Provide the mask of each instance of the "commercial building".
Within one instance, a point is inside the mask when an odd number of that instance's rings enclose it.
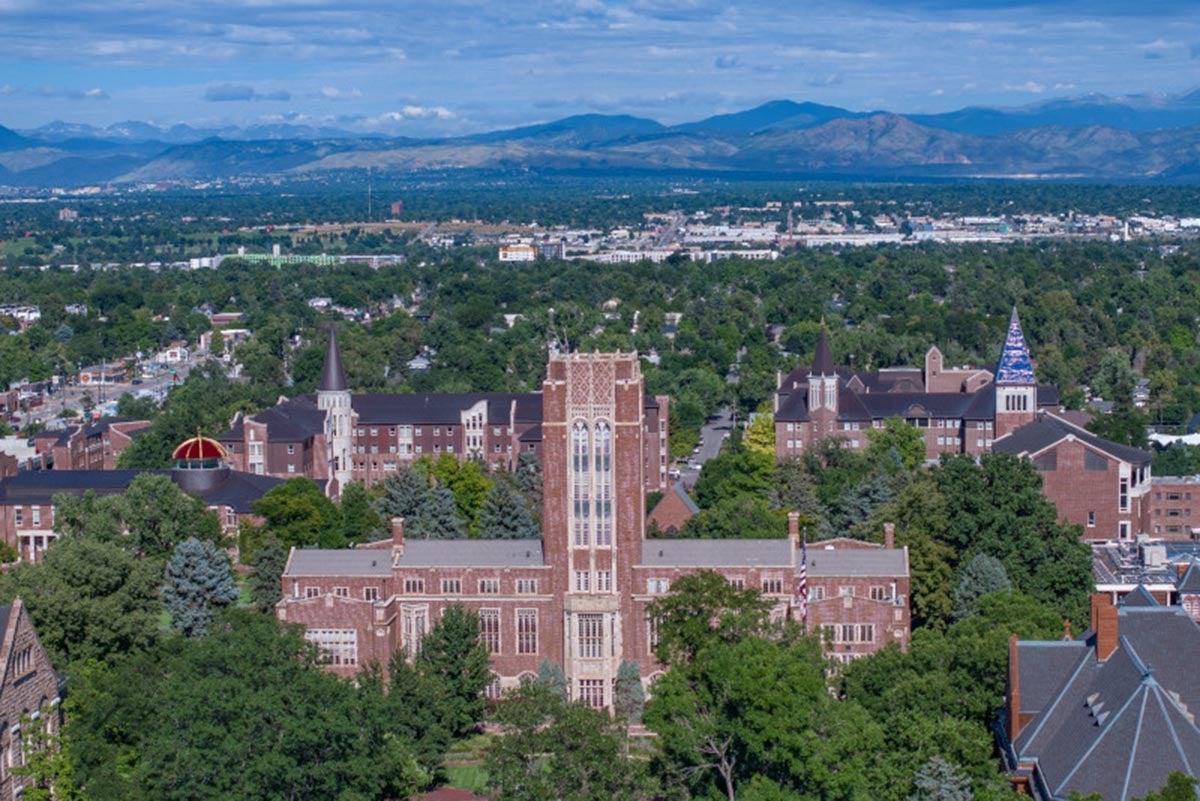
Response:
[[[647,607],[681,577],[703,570],[714,570],[735,586],[757,589],[774,604],[775,615],[804,619],[811,630],[826,634],[832,656],[844,661],[893,643],[907,645],[909,630],[909,571],[907,549],[894,547],[889,534],[882,545],[841,539],[805,547],[800,540],[799,515],[789,517],[789,537],[777,539],[702,540],[646,537],[647,449],[658,448],[658,431],[647,423],[647,406],[638,356],[632,353],[558,355],[551,358],[540,397],[540,449],[544,483],[541,539],[521,540],[407,540],[401,519],[392,520],[392,539],[379,547],[348,550],[293,550],[283,575],[279,619],[304,625],[307,638],[321,647],[331,671],[351,676],[371,661],[385,666],[395,650],[414,653],[446,607],[458,603],[479,614],[482,640],[492,656],[492,696],[535,674],[544,660],[563,666],[572,697],[596,707],[610,707],[617,670],[624,661],[636,663],[645,682],[651,683],[660,669],[655,659],[656,627]]]

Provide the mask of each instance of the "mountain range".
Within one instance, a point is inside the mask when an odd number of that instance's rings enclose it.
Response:
[[[1081,96],[1014,108],[972,107],[939,114],[900,114],[884,111],[856,111],[810,102],[774,101],[746,110],[668,126],[651,119],[625,115],[584,114],[544,123],[464,136],[420,139],[367,134],[329,127],[277,124],[222,128],[166,127],[133,120],[104,127],[58,122],[25,131],[0,127],[0,185],[37,187],[238,177],[304,175],[368,168],[401,174],[434,169],[543,169],[599,172],[640,171],[876,178],[1025,178],[1182,182],[1200,181],[1200,92],[1179,95]]]

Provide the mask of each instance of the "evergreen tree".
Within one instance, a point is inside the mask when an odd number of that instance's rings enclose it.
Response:
[[[378,511],[384,518],[402,517],[410,521],[414,519],[427,500],[430,493],[430,486],[428,478],[424,471],[408,468],[386,478],[380,485],[381,495],[376,503]]]
[[[514,539],[535,538],[540,535],[540,529],[521,495],[505,480],[496,480],[482,507],[479,520],[481,537],[487,539]]]
[[[357,543],[375,539],[385,530],[384,522],[374,507],[368,492],[361,482],[349,482],[341,491],[339,502],[343,531],[348,542]]]
[[[934,756],[919,769],[914,778],[914,791],[909,797],[909,801],[972,801],[973,797],[970,782],[955,766],[939,756]]]
[[[406,520],[406,526],[412,537],[420,539],[450,539],[463,538],[466,534],[463,522],[459,515],[452,491],[444,487],[439,487],[430,491],[409,524]]]
[[[254,607],[264,613],[271,613],[276,603],[280,600],[282,592],[281,578],[288,556],[288,551],[277,539],[271,538],[254,553],[250,563],[253,569],[249,579],[251,601]]]
[[[396,651],[390,662],[390,682],[386,700],[391,716],[403,735],[412,742],[415,757],[430,776],[436,776],[441,769],[444,757],[453,738],[450,721],[446,712],[454,707],[449,703],[449,682],[428,669],[426,664],[419,660],[410,664],[403,651]]]
[[[965,618],[974,612],[979,597],[988,593],[1011,589],[1011,583],[1003,565],[997,558],[985,553],[977,553],[965,566],[953,593],[954,613],[956,619]]]
[[[645,693],[641,678],[639,665],[635,662],[626,660],[622,662],[618,670],[614,691],[614,706],[617,714],[630,723],[640,722],[645,703]]]
[[[517,466],[513,477],[517,488],[524,497],[529,508],[534,512],[535,516],[539,516],[542,504],[543,479],[540,461],[535,453],[526,451],[521,453],[517,461]]]
[[[218,607],[228,606],[238,599],[238,591],[231,574],[228,558],[225,553],[209,542],[203,542],[193,537],[179,544],[168,561],[162,590],[164,603],[172,618],[172,625],[188,637],[204,635]]]
[[[544,659],[539,665],[537,679],[538,683],[543,684],[559,697],[568,698],[567,682],[564,670],[559,664],[552,662],[548,659]]]
[[[424,637],[416,663],[419,669],[446,682],[447,694],[445,707],[447,728],[455,737],[467,734],[483,719],[485,708],[484,690],[491,679],[488,653],[479,640],[478,615],[459,605],[451,605],[445,609],[440,620]]]

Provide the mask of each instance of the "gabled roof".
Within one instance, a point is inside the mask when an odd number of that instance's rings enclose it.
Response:
[[[1137,588],[1132,592],[1128,594],[1121,600],[1121,605],[1129,607],[1155,607],[1161,605],[1143,584],[1139,584]]]
[[[1031,359],[1020,324],[1016,307],[1014,306],[1012,311],[1006,339],[995,374],[996,385],[1032,384],[1037,383]]]
[[[1200,567],[1194,560],[1188,568],[1176,589],[1179,593],[1200,594]]]
[[[1153,455],[1146,451],[1106,440],[1051,414],[1041,414],[1034,421],[1018,428],[1009,434],[994,441],[993,446],[994,451],[1019,456],[1032,455],[1040,452],[1069,437],[1079,440],[1092,448],[1119,460],[1138,466],[1149,464]]]
[[[1169,772],[1177,769],[1193,776],[1200,767],[1200,734],[1193,711],[1200,703],[1200,675],[1193,669],[1200,652],[1200,629],[1180,607],[1134,607],[1118,607],[1119,646],[1105,662],[1097,661],[1091,632],[1073,644],[1019,643],[1021,712],[1035,714],[1013,743],[1019,762],[1034,763],[1048,794],[1057,800],[1073,793],[1099,792],[1106,801],[1130,801],[1162,786]],[[1057,689],[1048,694],[1044,688],[1054,685]]]

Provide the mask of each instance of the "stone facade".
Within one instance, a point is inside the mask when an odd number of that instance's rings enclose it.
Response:
[[[3,667],[3,677],[0,681],[0,798],[21,798],[21,788],[30,780],[12,775],[12,768],[25,763],[26,755],[23,750],[22,726],[41,726],[51,733],[56,732],[61,724],[60,694],[61,690],[60,680],[39,640],[21,600],[17,598],[9,605],[0,607],[0,627],[3,631],[3,640],[0,644],[0,663]]]
[[[907,644],[909,580],[907,550],[842,540],[802,548],[797,515],[791,517],[789,538],[772,540],[646,539],[647,438],[657,447],[658,432],[647,424],[643,382],[636,353],[559,355],[551,359],[542,391],[543,538],[536,540],[405,540],[402,520],[393,521],[393,540],[378,547],[347,550],[294,550],[284,573],[279,618],[304,625],[307,637],[322,647],[331,670],[350,676],[372,661],[385,665],[396,650],[412,653],[448,604],[461,604],[481,614],[481,637],[492,653],[493,695],[535,673],[545,659],[563,666],[573,696],[597,707],[610,707],[616,672],[624,660],[636,663],[648,684],[660,669],[654,657],[655,629],[646,608],[679,578],[708,568],[739,586],[758,589],[774,600],[776,615],[800,616],[801,562],[807,552],[808,627],[830,634],[830,652],[843,661],[893,643]]]

